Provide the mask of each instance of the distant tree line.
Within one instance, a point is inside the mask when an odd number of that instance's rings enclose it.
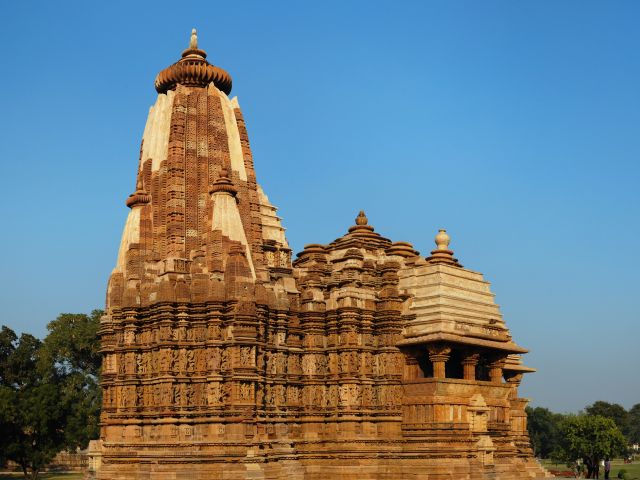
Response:
[[[563,462],[574,462],[578,460],[586,466],[588,476],[590,465],[594,468],[601,460],[627,454],[630,445],[640,444],[640,403],[635,405],[628,411],[622,405],[601,401],[597,401],[578,414],[565,414],[555,413],[546,408],[539,407],[533,408],[527,406],[528,429],[532,447],[536,456]]]
[[[3,326],[0,335],[0,465],[5,465],[7,461],[13,461],[21,467],[25,478],[37,479],[40,471],[62,450],[74,451],[78,448],[85,448],[90,440],[98,437],[101,394],[99,383],[101,361],[97,331],[102,311],[94,310],[90,315],[80,314],[62,314],[48,325],[48,334],[43,341],[25,332],[18,337],[10,328]]]

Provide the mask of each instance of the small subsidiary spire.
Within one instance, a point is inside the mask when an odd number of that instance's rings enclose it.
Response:
[[[237,195],[237,191],[229,177],[229,170],[224,164],[221,168],[218,178],[212,185],[209,193],[212,194],[223,192],[231,195],[235,197]]]
[[[139,172],[136,182],[136,191],[128,197],[125,203],[128,207],[133,209],[135,206],[139,206],[147,204],[151,201],[151,196],[146,192],[144,188],[144,184],[142,172]]]

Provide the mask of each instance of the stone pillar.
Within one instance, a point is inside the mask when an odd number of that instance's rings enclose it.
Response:
[[[489,373],[490,381],[493,383],[501,384],[502,382],[503,368],[505,363],[505,359],[504,355],[499,357],[495,357],[489,364]]]
[[[429,355],[429,359],[433,365],[433,378],[446,378],[446,363],[449,358],[451,350],[450,346],[444,345],[430,345],[427,347]]]
[[[404,354],[404,379],[408,380],[412,380],[418,378],[423,378],[424,374],[420,367],[417,358],[413,355],[417,355],[417,352],[412,352],[409,354]]]
[[[512,388],[510,395],[510,399],[518,399],[518,388],[524,375],[521,373],[517,373],[512,371],[507,374],[506,372],[504,375],[507,382]]]
[[[476,380],[476,367],[478,363],[480,356],[478,353],[467,352],[464,357],[462,361],[463,369],[463,378],[466,380]]]

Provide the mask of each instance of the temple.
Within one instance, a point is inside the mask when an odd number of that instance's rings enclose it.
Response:
[[[103,403],[100,439],[91,444],[91,477],[105,480],[158,479],[333,479],[516,480],[549,476],[533,458],[526,427],[525,401],[517,393],[523,374],[532,371],[520,361],[526,350],[514,342],[483,276],[462,266],[450,251],[448,234],[443,229],[435,236],[435,250],[422,257],[409,242],[394,242],[376,232],[363,211],[344,235],[328,244],[308,244],[294,261],[277,211],[257,182],[245,124],[237,98],[229,99],[233,81],[226,71],[209,63],[194,31],[181,59],[158,74],[155,84],[158,96],[149,113],[143,136],[134,192],[125,200],[129,210],[115,267],[108,282],[106,313],[101,322]]]

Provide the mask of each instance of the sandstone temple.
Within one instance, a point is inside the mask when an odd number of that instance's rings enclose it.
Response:
[[[159,95],[150,110],[142,140],[134,192],[125,200],[129,210],[116,264],[108,282],[107,308],[100,327],[103,359],[101,438],[91,444],[91,477],[105,480],[326,479],[517,480],[550,476],[534,461],[526,428],[525,400],[517,392],[524,373],[534,371],[520,362],[526,350],[513,341],[484,276],[462,266],[449,248],[450,239],[444,229],[435,235],[435,250],[422,257],[409,242],[393,241],[376,232],[362,211],[341,237],[328,244],[309,244],[293,259],[280,218],[256,179],[247,130],[237,98],[229,99],[233,81],[226,71],[208,62],[194,31],[181,59],[158,74],[154,85]]]

